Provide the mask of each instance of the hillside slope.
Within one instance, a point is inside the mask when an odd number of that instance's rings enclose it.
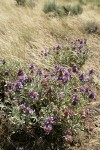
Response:
[[[44,14],[43,9],[43,5],[44,7],[45,0],[41,0],[36,1],[36,6],[32,9],[28,7],[20,7],[16,6],[16,4],[14,0],[4,0],[0,2],[0,58],[4,58],[9,59],[14,58],[15,60],[19,60],[22,62],[34,62],[39,65],[42,66],[48,65],[45,63],[40,55],[42,50],[43,50],[56,44],[56,43],[60,43],[65,40],[66,36],[68,39],[81,38],[86,38],[87,40],[88,45],[90,48],[90,57],[87,62],[86,67],[92,67],[97,70],[97,73],[99,73],[98,70],[100,70],[100,36],[96,35],[87,35],[84,31],[84,24],[91,20],[96,22],[99,26],[100,24],[100,16],[99,11],[95,10],[96,9],[92,10],[91,6],[83,6],[84,8],[83,12],[81,15],[77,16],[73,16],[55,17],[53,13],[48,14]],[[62,4],[67,3],[63,0],[61,1],[57,0]]]
[[[99,9],[93,7],[93,4],[83,5],[83,12],[81,15],[75,16],[65,16],[61,17],[57,16],[56,17],[54,13],[45,14],[43,11],[43,7],[46,0],[39,0],[35,2],[35,8],[17,6],[15,1],[13,0],[0,0],[0,59],[15,60],[25,64],[28,63],[34,63],[40,67],[45,68],[52,67],[50,60],[46,63],[41,54],[41,51],[43,51],[47,48],[48,48],[52,47],[58,43],[63,44],[61,43],[66,43],[66,39],[69,41],[73,40],[78,38],[87,39],[87,43],[89,47],[89,57],[84,66],[83,69],[87,71],[87,69],[92,68],[95,70],[95,75],[94,79],[99,86],[100,84],[100,34],[87,34],[84,30],[85,24],[89,21],[94,21],[99,27],[100,25],[100,13]],[[88,144],[87,142],[85,138],[83,136],[83,141],[85,141],[82,146],[81,149],[85,150],[84,147],[85,146],[87,150],[99,150],[100,148],[100,140],[99,136],[100,128],[100,110],[99,112],[100,104],[100,92],[98,92],[97,100],[98,101],[93,103],[93,105],[89,107],[94,113],[94,124],[97,124],[97,129],[95,126],[94,131],[96,133],[92,133],[92,136],[88,137]],[[59,5],[66,4],[66,0],[57,0],[57,1]],[[74,0],[71,2],[75,2]],[[97,115],[96,113],[97,110]]]

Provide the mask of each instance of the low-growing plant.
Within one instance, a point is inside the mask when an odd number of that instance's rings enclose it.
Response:
[[[80,68],[85,62],[87,58],[88,54],[88,48],[86,42],[86,40],[77,39],[77,40],[71,42],[68,46],[64,45],[57,44],[57,45],[52,48],[53,49],[49,51],[44,53],[46,60],[47,58],[51,60],[52,60],[53,64],[59,64],[63,66],[67,66],[65,65],[72,66],[74,64],[78,64],[76,65]]]
[[[23,6],[28,6],[32,8],[35,6],[34,0],[16,0],[17,4]]]
[[[87,5],[86,0],[79,0],[79,3],[82,5],[86,5],[86,3]]]
[[[25,6],[26,2],[26,0],[16,0],[17,4],[20,5]]]
[[[71,10],[71,5],[66,5],[68,6],[63,5],[65,6],[62,6],[62,8],[65,14],[69,15]]]
[[[82,14],[83,10],[83,9],[80,4],[78,4],[76,5],[71,7],[71,12],[69,12],[73,15],[75,15]]]
[[[25,149],[43,150],[48,149],[57,149],[66,150],[66,144],[69,144],[73,142],[73,139],[77,132],[84,129],[84,122],[88,116],[89,110],[85,107],[89,99],[91,100],[97,98],[93,88],[95,83],[92,80],[92,74],[94,73],[93,68],[89,70],[87,75],[79,70],[78,63],[71,65],[71,67],[67,65],[63,67],[61,64],[56,65],[54,68],[48,71],[39,69],[36,65],[30,63],[29,67],[19,68],[17,63],[12,63],[8,64],[4,59],[0,64],[0,78],[1,78],[0,82],[3,88],[0,88],[0,110],[3,114],[2,117],[6,118],[5,124],[3,120],[0,123],[4,131],[6,131],[6,136],[4,135],[0,140],[0,144],[2,148],[7,149],[8,144],[11,150],[14,146],[18,148],[21,147]],[[80,47],[80,43],[83,48],[83,41],[78,40],[71,44],[73,50],[76,51],[75,47]],[[53,50],[59,50],[59,45]]]
[[[44,5],[43,11],[46,13],[51,12],[56,12],[58,8],[58,7],[55,1],[54,0],[52,1],[48,0],[50,1],[47,1]]]
[[[66,5],[62,6],[62,8],[64,12],[64,14],[70,15],[68,14],[73,15],[75,15],[82,14],[83,10],[83,9],[80,4],[78,4],[73,6],[69,5]]]
[[[97,22],[95,22],[90,21],[86,23],[85,27],[85,31],[89,34],[100,34],[100,29],[96,23]]]
[[[58,6],[55,1],[47,1],[44,6],[43,11],[46,13],[53,12],[61,16],[66,15],[66,14],[69,15],[69,14],[72,15],[77,15],[82,13],[83,11],[83,9],[80,4],[74,5],[75,6],[68,5]]]

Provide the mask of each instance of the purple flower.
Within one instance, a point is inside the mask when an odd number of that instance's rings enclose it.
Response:
[[[65,84],[67,82],[71,79],[71,75],[69,71],[69,70],[63,67],[61,67],[59,71],[58,80],[62,80]]]
[[[72,105],[75,106],[77,105],[77,101],[73,100],[75,101],[72,101]]]
[[[21,110],[25,110],[26,108],[26,104],[24,103],[25,104],[21,104],[20,107]]]
[[[92,99],[96,99],[96,93],[92,91],[89,91],[89,98]]]
[[[52,129],[52,125],[48,124],[50,125],[45,125],[43,128],[45,132],[45,134],[48,134],[46,135],[50,134],[53,128]]]
[[[27,76],[26,75],[23,79],[23,83],[28,83],[29,81]]]
[[[27,107],[26,110],[29,114],[33,114],[34,111],[29,107]]]
[[[77,93],[76,93],[72,95],[72,100],[79,101],[80,97]]]
[[[76,71],[78,70],[76,65],[73,65],[72,67],[72,71],[74,72],[78,72]]]
[[[30,64],[29,67],[29,69],[33,69],[34,68],[34,64]]]
[[[90,75],[94,73],[94,70],[93,69],[89,69],[88,74],[89,72],[89,76]]]
[[[20,76],[24,76],[24,72],[23,69],[19,69],[17,75]]]
[[[45,119],[45,123],[46,125],[55,123],[55,117],[53,116],[49,116],[49,117]]]
[[[76,52],[77,54],[81,54],[83,52],[81,50],[77,50]]]
[[[83,40],[80,40],[80,44],[83,44]]]
[[[36,72],[37,75],[42,75],[42,72],[39,68]]]
[[[28,106],[25,102],[24,104],[22,104],[20,105],[20,109],[29,114],[33,114],[34,111],[29,107]]]
[[[30,83],[35,80],[33,78],[32,76],[24,76],[23,81],[22,79],[23,84],[26,83]]]
[[[7,71],[5,71],[4,74],[4,76],[9,76],[9,72]]]
[[[92,80],[88,77],[87,77],[85,78],[84,78],[83,82],[88,82]]]
[[[35,100],[38,100],[39,96],[38,92],[34,91],[36,90],[32,90],[30,91],[29,92],[29,97]]]
[[[58,70],[59,70],[59,65],[55,65],[55,69]]]
[[[86,88],[87,87],[84,86],[80,87],[80,90],[84,95],[86,91]]]
[[[76,106],[79,100],[80,100],[80,96],[76,93],[72,95],[72,105]]]
[[[59,55],[59,50],[61,49],[61,45],[57,44],[54,48],[54,49],[57,55],[58,53]]]
[[[67,69],[63,67],[61,67],[59,71],[61,74],[65,75],[69,75],[69,73],[68,69]]]
[[[58,78],[55,76],[54,76],[50,79],[53,81],[57,81]]]
[[[64,115],[72,117],[74,114],[75,113],[71,110],[69,109],[65,109],[67,110],[64,110]]]
[[[84,79],[84,74],[81,72],[78,73],[80,81],[82,81],[83,83]]]
[[[83,44],[80,44],[79,48],[81,49],[85,46]]]
[[[71,129],[70,128],[68,129],[63,133],[66,135],[72,135],[73,134]]]
[[[16,89],[19,90],[17,89],[22,89],[23,87],[22,83],[19,81],[17,81],[15,85]]]
[[[10,92],[11,91],[14,89],[14,84],[10,82],[8,83],[7,84],[7,88]]]

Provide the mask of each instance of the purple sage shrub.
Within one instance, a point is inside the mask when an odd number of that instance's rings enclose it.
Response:
[[[20,70],[20,66],[13,63],[11,63],[11,69],[9,64],[3,60],[0,66],[0,86],[0,94],[1,92],[0,99],[0,103],[3,108],[0,108],[5,114],[10,122],[12,130],[9,135],[17,134],[17,130],[24,130],[27,135],[28,133],[29,139],[33,140],[31,146],[34,150],[37,147],[44,149],[51,149],[51,147],[54,149],[65,149],[65,143],[72,143],[74,137],[79,130],[83,129],[82,123],[86,120],[83,118],[87,118],[89,113],[88,108],[84,108],[90,100],[96,100],[96,93],[93,80],[92,75],[94,71],[89,69],[88,75],[80,70],[80,66],[84,63],[80,63],[81,55],[84,56],[83,51],[85,48],[83,47],[87,45],[85,40],[78,39],[71,43],[70,50],[63,49],[61,45],[56,45],[53,51],[59,51],[59,54],[54,52],[54,55],[56,63],[55,67],[49,71],[41,69],[31,63],[27,69],[27,67]],[[27,148],[27,145],[24,145],[23,148]],[[78,50],[79,54],[76,54]],[[4,76],[5,72],[7,74]],[[68,53],[65,51],[69,51]],[[9,69],[9,75],[8,71]]]

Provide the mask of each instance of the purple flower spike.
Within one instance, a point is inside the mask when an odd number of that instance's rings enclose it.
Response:
[[[96,99],[96,93],[92,92],[94,91],[89,91],[89,98],[92,99]]]
[[[37,92],[33,90],[31,91],[29,91],[29,97],[35,100],[38,100],[39,96],[38,92]]]
[[[61,45],[58,44],[53,48],[58,51],[59,50],[61,49]]]
[[[78,70],[76,65],[73,65],[72,67],[72,71],[75,72],[79,71]]]
[[[34,111],[29,107],[28,106],[25,102],[24,104],[21,104],[19,108],[24,111],[24,112],[29,114],[32,115]]]
[[[80,90],[84,95],[86,91],[86,88],[87,87],[84,86],[80,87]]]
[[[15,86],[17,90],[20,89],[24,88],[23,87],[22,83],[18,81],[17,81]]]
[[[23,76],[24,74],[24,73],[23,69],[19,69],[18,72],[17,76],[18,75],[19,76]]]
[[[26,108],[26,109],[29,114],[33,114],[34,111],[29,107]]]
[[[89,76],[90,75],[94,73],[94,70],[93,69],[89,69],[88,74],[89,72]]]
[[[10,92],[11,91],[14,89],[14,84],[9,82],[8,84],[7,82],[7,88]]]
[[[45,125],[43,128],[45,132],[45,134],[48,134],[46,135],[50,134],[53,128],[52,129],[52,125]]]
[[[77,101],[73,101],[72,104],[74,106],[78,105],[77,104]]]
[[[84,45],[82,44],[81,43],[79,48],[82,49]]]
[[[31,63],[29,66],[29,69],[33,69],[34,67],[33,63],[32,65]]]
[[[55,117],[51,116],[49,116],[49,117],[45,119],[45,123],[46,125],[55,123]]]
[[[87,77],[86,78],[85,77],[83,81],[85,82],[88,82],[92,80],[88,77]]]
[[[82,81],[84,81],[84,74],[81,72],[79,72],[79,77],[80,81],[84,82]]]
[[[65,110],[64,111],[64,115],[72,117],[74,114],[74,112],[73,111],[69,109],[70,110],[67,109]]]
[[[26,105],[25,104],[21,104],[20,107],[21,110],[25,110],[26,109]]]
[[[35,80],[33,78],[32,76],[26,76],[24,77],[22,82],[24,83],[22,84],[29,83],[30,83]]]
[[[9,72],[7,71],[5,71],[4,74],[4,76],[9,76]]]
[[[59,65],[55,65],[55,69],[58,70],[59,70]]]
[[[42,72],[39,68],[36,72],[37,75],[42,75]]]

